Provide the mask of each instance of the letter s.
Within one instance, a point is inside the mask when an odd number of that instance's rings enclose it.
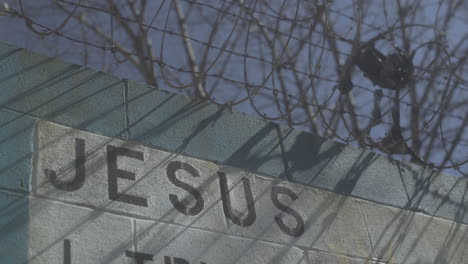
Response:
[[[279,186],[273,186],[271,193],[271,199],[274,205],[279,209],[295,218],[297,225],[293,228],[287,226],[283,220],[284,216],[284,213],[277,214],[274,218],[280,229],[287,234],[291,236],[297,237],[301,236],[304,232],[304,221],[301,217],[298,212],[286,205],[281,203],[278,198],[279,194],[284,194],[289,196],[293,201],[298,198],[296,194],[288,188]]]
[[[198,190],[190,185],[179,180],[176,176],[176,172],[179,170],[184,170],[190,174],[194,177],[200,177],[200,176],[196,169],[192,166],[190,164],[178,161],[174,161],[169,163],[167,167],[167,175],[172,184],[185,190],[192,195],[195,199],[195,205],[192,207],[188,207],[191,201],[191,200],[186,197],[180,199],[174,194],[169,194],[169,198],[174,207],[180,212],[184,214],[193,216],[199,214],[204,208],[204,201],[202,196]]]

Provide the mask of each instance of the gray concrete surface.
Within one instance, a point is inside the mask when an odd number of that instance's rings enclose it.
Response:
[[[198,100],[161,91],[139,83],[131,82],[42,56],[7,44],[0,43],[0,209],[0,263],[72,264],[77,263],[159,263],[163,264],[258,263],[456,263],[465,263],[468,242],[467,179],[454,177],[412,164],[392,160],[369,151],[326,140],[314,135],[271,123]]]

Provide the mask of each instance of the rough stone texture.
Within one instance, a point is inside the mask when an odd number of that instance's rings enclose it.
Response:
[[[34,183],[34,193],[63,201],[86,205],[119,214],[148,218],[158,221],[174,223],[185,228],[197,228],[227,235],[276,243],[289,246],[316,250],[357,259],[378,259],[400,263],[443,262],[449,257],[457,261],[463,259],[463,247],[453,247],[464,243],[467,226],[421,214],[367,202],[344,195],[272,179],[227,166],[219,167],[215,164],[162,151],[140,145],[69,128],[41,120],[37,126],[38,154],[36,165],[37,179]],[[143,160],[122,156],[116,159],[117,169],[135,173],[135,181],[119,178],[117,191],[146,199],[149,206],[138,205],[110,200],[108,146],[120,147],[141,153]],[[85,141],[86,161],[86,178],[82,187],[74,191],[59,190],[51,184],[45,173],[46,169],[57,171],[60,179],[65,182],[74,180],[76,172],[74,163],[76,138]],[[188,215],[176,207],[170,195],[176,195],[178,200],[187,197],[186,208],[195,207],[195,198],[184,186],[178,186],[170,180],[168,165],[174,161],[183,162],[194,168],[196,176],[182,169],[175,172],[175,179],[194,187],[204,200],[204,207],[192,215]],[[282,229],[278,219],[291,229],[300,225],[301,220],[304,224],[304,231],[296,235]],[[241,224],[234,221],[228,214],[244,219],[255,214],[250,223]],[[225,205],[223,201],[222,178],[218,172],[225,176],[226,182]],[[275,197],[273,189],[285,188],[290,194],[283,192]],[[275,202],[282,204],[295,212],[299,219],[292,213],[280,208]],[[248,193],[253,198],[249,203]],[[430,249],[431,255],[424,252]],[[232,209],[226,209],[229,203]],[[250,202],[251,211],[247,210]]]
[[[309,259],[309,263],[314,264],[383,264],[383,262],[380,262],[367,259],[361,259],[353,258],[346,256],[326,253],[309,251],[308,254]]]
[[[225,225],[222,215],[222,210],[217,202],[220,196],[216,176],[217,166],[212,163],[191,159],[145,147],[89,133],[68,128],[47,122],[40,122],[38,126],[38,142],[37,179],[34,189],[37,194],[64,201],[69,201],[103,209],[118,210],[119,212],[139,215],[145,217],[183,224],[209,228],[216,230],[223,230]],[[168,164],[174,161],[181,161],[190,164],[198,171],[200,177],[195,177],[182,170],[176,172],[177,178],[199,189],[204,189],[203,198],[205,202],[205,209],[202,213],[195,216],[187,216],[177,211],[169,199],[170,194],[176,195],[181,199],[185,197],[193,200],[193,197],[184,190],[176,186],[169,181],[166,168]],[[128,171],[135,174],[135,181],[117,178],[118,192],[143,198],[147,200],[147,206],[138,205],[120,201],[111,200],[109,194],[109,177],[107,157],[108,155],[107,146],[123,147],[129,149],[142,152],[144,161],[122,156],[117,158],[117,169]],[[56,171],[59,178],[63,181],[70,181],[75,179],[76,170],[74,166],[75,150],[75,138],[84,139],[87,153],[86,170],[86,178],[82,187],[78,190],[72,192],[59,190],[51,184],[44,171],[47,169]]]
[[[430,184],[421,189],[421,184],[430,181],[431,176],[419,166],[391,160],[367,150],[358,149],[335,142],[325,140],[314,135],[274,124],[189,98],[169,93],[141,84],[129,82],[129,130],[131,139],[168,150],[222,163],[231,166],[261,173],[277,178],[321,188],[335,192],[405,209],[413,208],[425,210],[429,214],[433,214],[448,219],[456,219],[468,224],[468,217],[461,218],[457,216],[458,207],[463,205],[466,196],[463,191],[468,184],[468,180],[440,174],[436,177],[445,184]],[[430,192],[423,191],[430,186],[434,190]],[[447,183],[453,183],[446,189]],[[419,199],[421,204],[414,204]]]
[[[154,255],[155,263],[161,263],[165,256],[182,258],[192,263],[197,264],[203,262],[209,264],[222,263],[254,264],[306,264],[304,251],[294,247],[264,242],[258,240],[235,237],[223,234],[204,231],[167,224],[144,221],[137,221],[137,247],[138,251]]]
[[[73,127],[87,129],[113,136],[119,135],[125,130],[124,117],[124,83],[118,78],[78,66],[65,63],[21,49],[0,43],[0,88],[2,94],[0,98],[0,106],[39,117],[68,125]]]
[[[449,177],[446,175],[436,173],[429,169],[425,169],[413,164],[401,164],[400,169],[401,173],[405,175],[403,179],[405,187],[408,191],[408,198],[411,204],[411,207],[430,215],[441,217],[459,222],[468,223],[468,182],[466,178],[458,177]]]
[[[134,264],[132,260],[125,256],[125,250],[133,250],[132,227],[132,223],[131,219],[125,217],[117,216],[97,211],[40,199],[32,198],[29,204],[29,243],[28,259],[30,264],[59,264],[68,263],[64,261],[65,251],[64,240],[70,240],[70,263],[85,263]]]
[[[23,191],[28,191],[30,183],[31,165],[33,142],[33,129],[34,121],[32,118],[13,112],[0,109],[0,187],[9,189],[13,189]]]
[[[146,143],[165,149],[205,159],[218,161],[229,165],[277,176],[284,170],[277,130],[278,126],[241,113],[231,111],[212,104],[191,98],[169,93],[141,84],[129,81],[129,94],[128,98],[130,138],[134,140]]]
[[[379,259],[400,263],[435,263],[439,264],[452,263],[465,263],[468,256],[468,227],[463,224],[422,214],[379,205],[362,201],[361,205],[374,250],[373,256]]]
[[[27,260],[29,228],[28,227],[29,220],[28,207],[28,197],[24,195],[18,195],[0,190],[0,257],[1,263],[25,263]]]
[[[68,240],[73,249],[72,258],[85,263],[99,263],[104,260],[113,263],[130,263],[132,252],[143,253],[157,261],[164,261],[164,258],[178,258],[181,263],[245,263],[307,263],[306,255],[312,263],[433,263],[462,263],[468,252],[468,227],[460,223],[366,201],[337,193],[270,178],[237,168],[212,163],[160,150],[132,142],[115,139],[67,127],[46,121],[37,121],[32,196],[27,199],[18,196],[19,216],[11,212],[17,207],[6,203],[7,220],[3,220],[5,228],[19,220],[18,230],[24,230],[27,225],[28,257],[33,263],[62,263],[64,256],[64,239]],[[77,180],[76,156],[82,155],[78,142],[83,145],[85,174],[83,184],[70,191],[51,181],[51,171],[55,171],[60,182],[66,185]],[[21,233],[7,233],[4,244],[13,241],[13,246],[21,242]],[[111,192],[133,196],[132,201],[122,201],[111,197]],[[123,151],[115,157],[115,168],[111,167],[113,148]],[[195,212],[190,211],[201,197],[204,204]],[[113,177],[117,180],[116,189],[110,188]],[[135,197],[145,200],[147,204],[135,203]],[[303,231],[291,231],[304,224]]]
[[[341,194],[354,196],[381,203],[399,207],[406,207],[408,203],[408,195],[399,172],[397,163],[370,151],[361,149],[357,149],[334,142],[324,142],[319,146],[310,145],[312,135],[303,133],[298,135],[296,143],[292,144],[292,149],[299,148],[295,150],[297,154],[291,158],[291,163],[298,168],[294,177],[295,181],[312,186],[324,188]],[[315,163],[312,167],[307,160],[311,160]],[[298,157],[300,152],[304,157],[302,158]],[[392,185],[392,189],[387,187]]]
[[[250,227],[241,227],[227,220],[229,233],[245,237],[261,239],[330,252],[339,253],[354,256],[366,255],[371,249],[369,241],[363,222],[358,202],[352,198],[308,187],[273,180],[263,177],[254,176],[235,169],[221,168],[227,173],[230,192],[235,210],[245,213],[246,209],[243,185],[239,179],[249,177],[252,186],[253,196],[255,200],[255,207],[257,219]],[[273,187],[285,187],[297,195],[297,199],[293,201],[289,196],[282,194],[278,196],[280,201],[298,213],[304,221],[305,228],[303,234],[298,237],[292,236],[282,231],[274,218],[281,214],[281,219],[290,227],[298,226],[297,220],[289,213],[285,213],[273,204],[271,195]]]
[[[40,121],[38,125],[38,140],[37,179],[34,189],[35,193],[51,198],[113,210],[128,214],[135,214],[155,219],[222,232],[226,232],[240,236],[260,239],[327,251],[353,255],[367,254],[371,249],[364,227],[361,213],[355,199],[321,190],[316,190],[292,184],[283,183],[254,175],[234,168],[223,167],[221,171],[225,173],[233,214],[244,219],[247,206],[246,193],[240,179],[248,179],[250,183],[257,218],[246,227],[240,227],[229,219],[225,220],[224,206],[221,201],[220,182],[217,172],[219,168],[213,164],[152,149],[61,126],[48,122]],[[109,199],[109,177],[106,145],[121,146],[143,153],[144,161],[136,160],[126,157],[120,157],[117,161],[119,169],[135,173],[136,181],[118,179],[119,191],[147,199],[148,207],[135,205]],[[176,160],[191,164],[199,173],[199,178],[182,171],[177,172],[178,179],[198,189],[204,200],[204,209],[192,216],[188,216],[177,210],[170,200],[171,193],[181,197],[188,196],[193,200],[191,195],[169,181],[168,174],[168,163]],[[305,230],[298,238],[282,231],[274,219],[283,212],[274,205],[271,195],[273,186],[281,186],[286,187],[297,196],[297,200],[291,204],[291,197],[279,196],[279,201],[297,211],[304,222]],[[44,171],[47,169],[56,171],[59,178],[63,181],[71,181],[75,179],[76,170],[74,166],[74,138],[84,139],[88,156],[86,163],[86,179],[82,188],[75,191],[62,191],[53,186]],[[289,213],[282,217],[288,226],[295,227],[299,224]],[[195,206],[193,201],[189,207]]]

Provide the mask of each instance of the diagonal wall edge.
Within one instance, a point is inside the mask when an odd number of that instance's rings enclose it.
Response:
[[[468,217],[466,213],[468,180],[440,173],[412,164],[391,160],[367,150],[363,150],[324,139],[314,135],[271,123],[198,100],[162,91],[140,83],[123,81],[116,77],[62,62],[9,45],[0,43],[0,169],[0,188],[9,198],[1,200],[4,216],[3,229],[9,229],[4,223],[12,223],[10,212],[18,210],[18,215],[23,215],[20,196],[31,192],[30,184],[33,167],[34,124],[39,120],[45,120],[110,137],[129,139],[132,144],[140,144],[183,155],[212,162],[220,166],[233,167],[259,175],[338,193],[342,197],[350,196],[372,202],[358,202],[363,221],[371,221],[371,225],[365,224],[374,248],[385,245],[386,241],[372,237],[372,221],[368,219],[381,209],[376,204],[388,205],[382,214],[399,218],[401,212],[411,211],[467,224]],[[6,233],[1,239],[21,241],[21,230],[15,233]],[[30,221],[25,217],[18,217],[24,221]],[[432,220],[425,220],[429,227]],[[405,226],[406,217],[401,226]]]

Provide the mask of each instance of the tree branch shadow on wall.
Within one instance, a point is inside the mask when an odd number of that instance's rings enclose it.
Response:
[[[299,133],[289,149],[284,147],[287,136],[278,135],[278,125],[268,123],[249,138],[225,160],[221,161],[233,166],[255,172],[271,160],[278,159],[283,161],[283,171],[277,174],[293,182],[298,182],[294,175],[299,172],[303,172],[318,167],[309,178],[309,184],[313,182],[327,167],[332,165],[336,158],[343,150],[345,146],[341,144],[336,144],[322,152],[324,141],[305,133]],[[444,245],[440,250],[436,260],[440,263],[451,263],[450,255],[455,249],[464,246],[455,244],[467,236],[467,230],[461,235],[462,225],[454,221],[465,221],[467,207],[464,201],[468,187],[465,180],[460,178],[444,195],[430,189],[431,185],[438,175],[423,176],[413,172],[412,177],[416,183],[414,189],[407,188],[408,204],[407,210],[416,210],[421,209],[421,205],[425,197],[429,195],[437,198],[440,202],[430,214],[437,213],[443,206],[450,204],[458,208],[448,232],[444,239]],[[0,129],[26,115],[53,120],[74,106],[92,98],[103,98],[101,91],[115,87],[119,83],[112,83],[108,86],[97,88],[98,90],[70,103],[57,107],[54,101],[59,98],[67,97],[101,76],[100,72],[90,75],[80,82],[55,96],[26,109],[20,113],[18,118],[1,125]],[[351,195],[363,172],[375,161],[377,154],[368,152],[359,156],[349,170],[338,182],[332,190],[344,195],[337,200],[325,202],[317,207],[324,210],[328,207],[333,207],[335,211],[321,220],[323,225],[316,241],[334,222],[345,204],[347,194]],[[395,255],[405,240],[405,235],[413,224],[415,212],[406,213],[401,210],[388,224],[373,243],[375,247],[383,245],[384,252],[389,252],[391,256]],[[11,98],[0,106],[4,108],[33,95],[38,92],[44,92],[51,86],[74,77],[78,73],[76,66],[69,66],[44,82],[32,85],[29,89]],[[197,101],[192,101],[174,114],[166,118],[163,122],[149,130],[143,136],[155,136],[169,130],[176,124],[188,118],[193,114],[203,109],[207,104]],[[27,224],[27,219],[21,214],[16,215],[15,211],[25,207],[24,203],[18,200],[4,206],[0,209],[1,215],[12,217],[0,230],[0,234],[12,234]],[[200,121],[179,144],[175,151],[184,152],[189,144],[201,133],[223,117],[225,112],[224,108],[220,108]],[[119,108],[125,103],[121,102],[114,107],[102,112],[97,116],[87,116],[77,126],[85,129],[91,124]],[[157,115],[163,105],[171,103],[172,95],[166,100],[162,101],[139,119],[135,120],[130,126],[131,128],[151,115]],[[456,201],[450,198],[450,193],[465,182],[463,201]],[[308,218],[307,226],[315,224],[319,221],[322,211],[318,210]],[[123,250],[133,243],[128,241],[117,248],[108,256],[109,261]],[[93,217],[82,219],[79,225],[72,229],[70,233],[84,225],[96,219],[102,212],[96,212]],[[32,69],[36,69],[48,63],[47,59],[42,63],[24,68],[18,74],[25,74]],[[39,115],[37,109],[50,105],[53,110]],[[264,141],[267,136],[276,132],[278,136],[278,141]],[[0,60],[14,56],[17,51],[12,51],[0,56]],[[12,134],[0,139],[0,145],[16,136]],[[421,242],[417,239],[410,244],[410,253]],[[0,78],[0,83],[13,79],[15,74]],[[32,157],[25,156],[9,164],[13,166],[18,162]],[[396,229],[389,234],[390,227],[398,222]],[[430,227],[430,219],[423,228],[424,232]],[[404,221],[399,222],[403,214],[409,214]],[[385,244],[384,236],[390,238],[391,243]],[[128,127],[115,134],[121,135]],[[402,173],[401,178],[407,177]]]

